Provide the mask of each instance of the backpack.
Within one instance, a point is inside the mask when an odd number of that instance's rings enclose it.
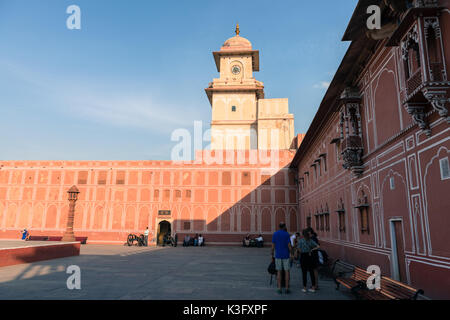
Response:
[[[277,273],[275,262],[273,259],[272,262],[269,264],[268,269],[268,273],[272,275],[278,274]]]

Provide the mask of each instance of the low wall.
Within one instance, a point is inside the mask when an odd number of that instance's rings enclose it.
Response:
[[[212,233],[208,232],[189,232],[181,231],[176,233],[178,234],[178,243],[183,243],[183,240],[186,235],[193,237],[197,234],[202,234],[205,239],[205,243],[210,245],[227,246],[241,246],[243,238],[248,234],[250,234],[251,238],[256,238],[260,233],[263,237],[265,244],[271,244],[273,233],[271,232],[247,232],[221,233],[216,232]],[[127,238],[130,233],[138,235],[143,234],[145,231],[137,232],[116,231],[108,232],[82,231],[75,230],[75,237],[87,237],[87,244],[112,244],[123,245],[127,242]],[[29,230],[31,236],[47,236],[62,237],[65,231],[49,230],[33,230]],[[21,237],[20,229],[15,230],[0,230],[0,239],[9,240],[19,240]],[[156,245],[156,236],[154,232],[149,239],[149,245]]]
[[[71,243],[54,244],[31,246],[27,246],[15,248],[8,248],[0,249],[0,267],[29,263],[73,256],[78,256],[80,253],[80,242],[69,242]]]

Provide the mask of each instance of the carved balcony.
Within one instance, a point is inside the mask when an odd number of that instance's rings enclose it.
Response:
[[[355,136],[349,136],[344,139],[341,144],[341,153],[343,157],[343,165],[344,169],[349,169],[357,176],[361,175],[363,171],[363,166],[362,157],[364,149],[362,143],[362,138],[359,136],[353,135]]]
[[[415,0],[410,2],[405,10],[399,10],[399,23],[397,28],[391,36],[387,44],[389,46],[401,46],[401,62],[403,73],[405,91],[402,94],[402,103],[417,125],[430,136],[431,132],[428,122],[427,115],[433,111],[437,113],[450,124],[450,119],[447,106],[449,101],[450,83],[448,78],[445,53],[443,49],[444,39],[440,25],[440,17],[443,7],[439,7],[439,0]]]

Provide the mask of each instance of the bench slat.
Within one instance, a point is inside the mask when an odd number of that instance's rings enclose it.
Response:
[[[358,285],[358,284],[359,283],[354,280],[346,278],[338,278],[337,281],[347,287],[352,288]]]
[[[388,283],[393,283],[391,284],[399,286],[403,288],[405,288],[404,289],[414,293],[418,291],[418,290],[403,283],[397,281],[393,279],[383,276],[381,278]]]
[[[366,288],[357,289],[360,285],[361,282],[366,283],[371,274],[367,273],[367,271],[363,269],[338,260],[337,259],[333,265],[333,275],[335,275],[335,281],[352,290],[356,294],[370,300],[409,300],[415,297],[418,292],[423,293],[423,290],[418,290],[407,285],[392,279],[385,276],[381,276],[381,289],[377,290],[369,290]],[[347,278],[342,276],[346,273],[350,275]]]
[[[394,296],[398,299],[409,299],[415,294],[408,294],[397,290],[393,290],[388,288],[383,288],[382,286],[381,291],[392,296]]]

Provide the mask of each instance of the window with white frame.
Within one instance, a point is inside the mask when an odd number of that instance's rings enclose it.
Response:
[[[336,159],[336,163],[339,163],[340,159],[340,151],[339,142],[335,143],[335,145]]]
[[[390,190],[395,190],[395,181],[394,177],[391,177],[390,180]]]
[[[450,179],[449,161],[447,156],[446,158],[445,158],[441,159],[440,160],[440,166],[441,180],[443,180]]]

